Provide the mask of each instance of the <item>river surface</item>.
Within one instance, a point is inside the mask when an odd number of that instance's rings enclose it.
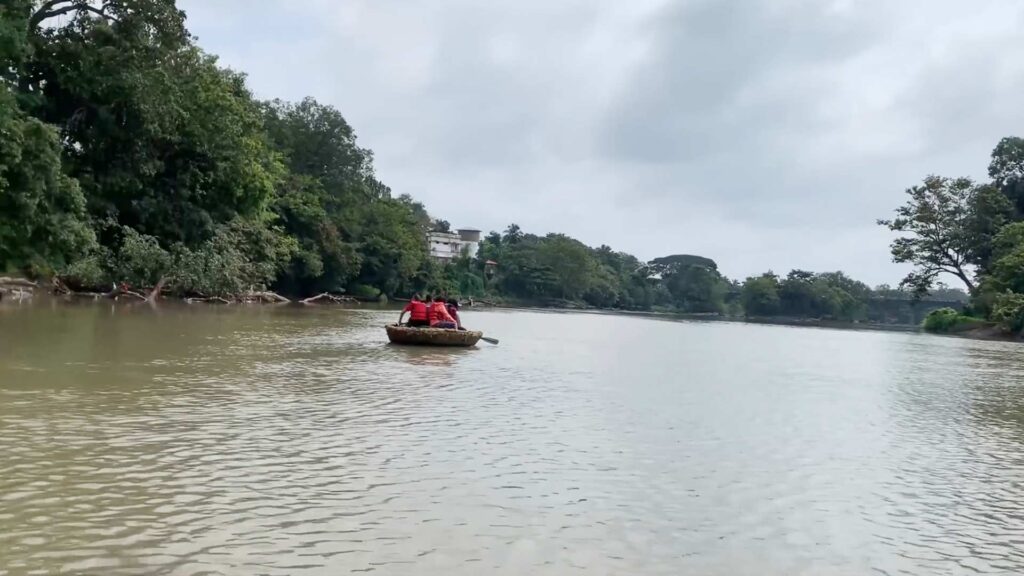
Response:
[[[465,321],[502,341],[468,350],[412,349],[387,345],[382,325],[398,316],[392,311],[315,308],[101,305],[0,307],[0,574],[162,575],[510,574],[903,575],[1024,574],[1024,346],[921,335],[679,321],[612,315],[466,311]]]

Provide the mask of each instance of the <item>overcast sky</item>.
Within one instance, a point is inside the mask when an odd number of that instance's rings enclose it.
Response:
[[[888,233],[873,223],[903,202],[903,190],[930,173],[984,177],[991,150],[1003,135],[1024,135],[1024,2],[1017,0],[446,0],[178,0],[200,45],[228,66],[247,73],[258,97],[297,100],[309,95],[339,108],[375,156],[378,175],[396,194],[409,193],[454,226],[501,230],[512,221],[533,233],[564,232],[592,245],[607,244],[646,260],[675,252],[713,257],[727,276],[741,278],[770,269],[843,270],[871,284],[898,281],[904,269],[889,263]]]

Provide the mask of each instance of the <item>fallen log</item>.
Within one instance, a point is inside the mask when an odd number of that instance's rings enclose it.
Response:
[[[241,301],[249,303],[256,302],[287,303],[291,303],[291,300],[285,297],[270,291],[263,291],[261,292],[250,292],[241,296]]]
[[[323,300],[335,303],[359,303],[358,299],[348,296],[337,296],[326,292],[315,296],[301,300],[300,303],[308,305]]]
[[[17,299],[19,301],[32,298],[34,295],[34,291],[30,289],[15,287],[0,287],[0,301],[6,296]]]
[[[221,303],[229,306],[232,302],[224,298],[217,296],[211,297],[194,297],[186,298],[185,302],[189,304],[198,303]]]
[[[143,301],[148,301],[148,298],[144,295],[140,293],[134,291],[128,290],[121,290],[118,296],[122,295],[134,297]]]
[[[151,290],[146,298],[146,301],[153,302],[160,296],[163,289],[169,278],[165,277],[161,277],[153,289]]]
[[[38,287],[38,283],[22,278],[4,277],[0,277],[0,285],[11,287],[10,286],[28,288],[33,289]]]

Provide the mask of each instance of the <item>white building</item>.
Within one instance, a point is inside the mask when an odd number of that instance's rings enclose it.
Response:
[[[463,254],[475,258],[478,252],[481,235],[481,231],[473,229],[460,229],[455,233],[431,232],[427,234],[428,250],[431,257],[438,261],[447,262]]]

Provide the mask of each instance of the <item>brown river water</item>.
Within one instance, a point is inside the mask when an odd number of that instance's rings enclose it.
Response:
[[[111,305],[47,305],[0,305],[0,575],[158,575],[513,574],[903,575],[1024,574],[1024,346],[907,334],[680,321],[612,315],[466,311],[465,322],[502,341],[464,351],[388,346],[382,326],[398,313],[369,309]]]

